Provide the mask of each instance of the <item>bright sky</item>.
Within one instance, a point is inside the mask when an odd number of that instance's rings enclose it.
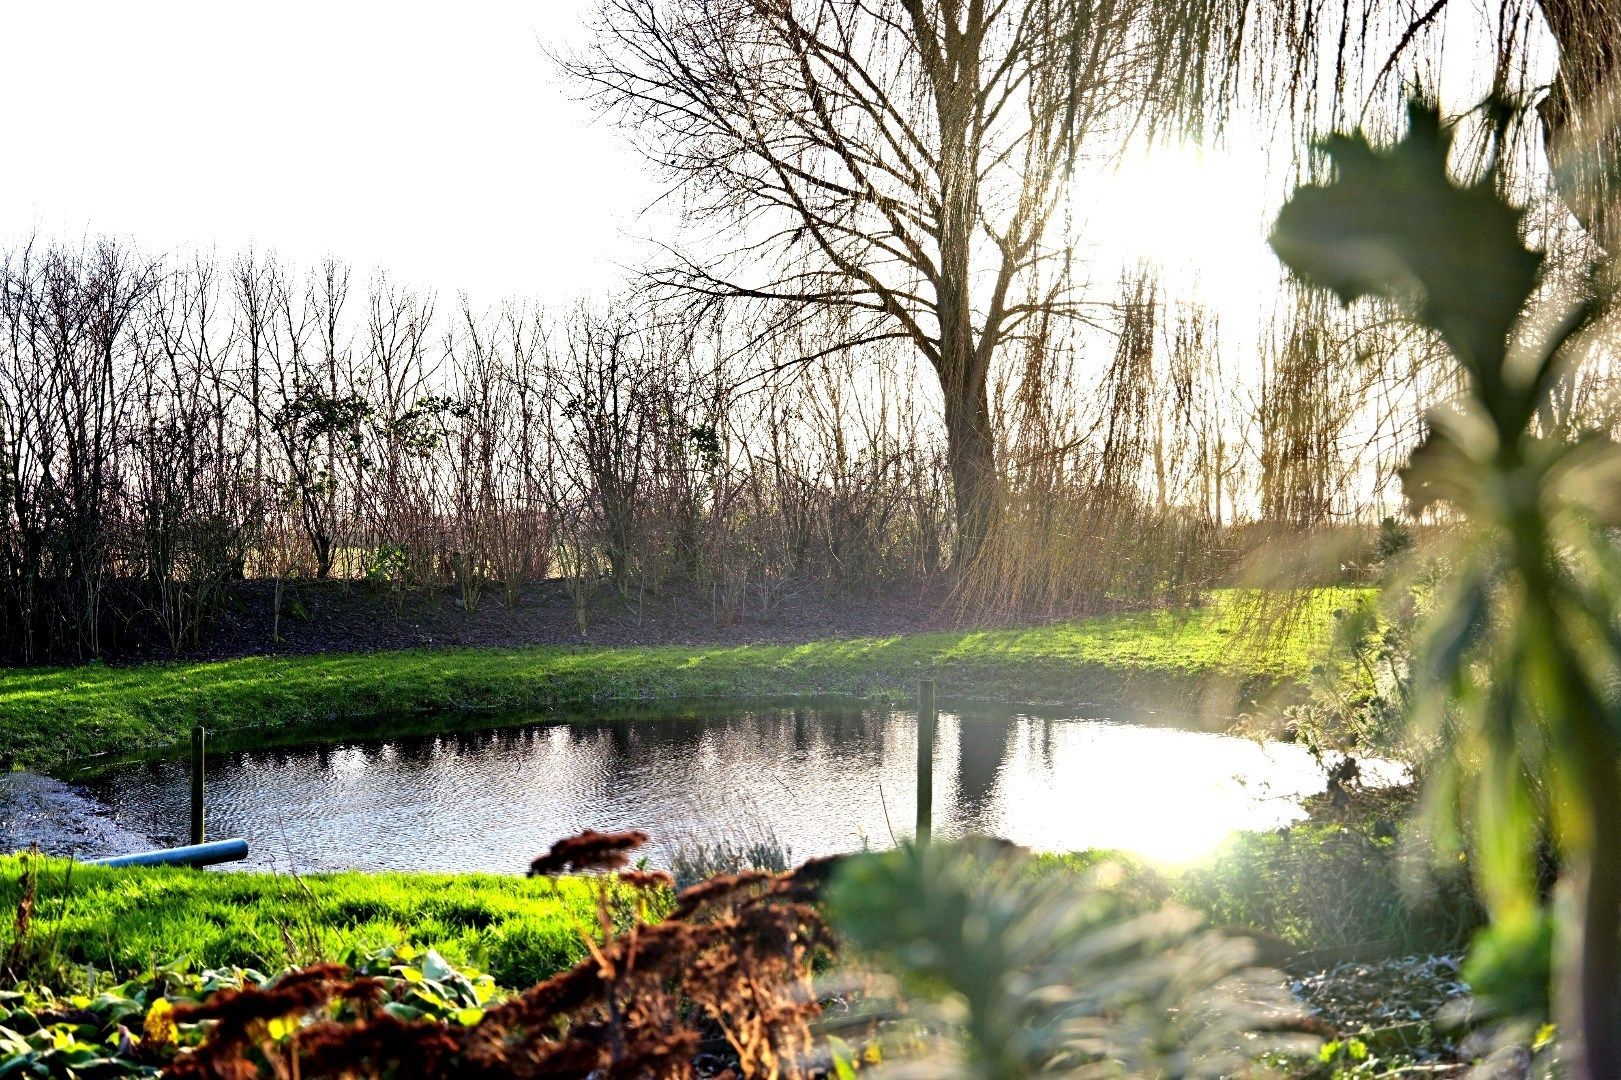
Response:
[[[459,0],[454,4],[286,1],[272,5],[210,2],[56,0],[7,4],[0,50],[0,100],[8,101],[5,161],[0,170],[0,241],[37,231],[66,238],[102,232],[131,238],[146,250],[272,248],[302,264],[333,254],[364,272],[381,265],[405,281],[449,293],[463,287],[482,301],[537,293],[553,299],[612,286],[620,263],[634,261],[639,213],[656,192],[634,152],[560,86],[540,50],[578,29],[588,0]]]
[[[1160,146],[1127,154],[1115,168],[1076,181],[1076,202],[1094,207],[1077,226],[1084,250],[1103,268],[1144,262],[1157,264],[1168,296],[1193,297],[1228,316],[1260,315],[1273,296],[1282,270],[1266,242],[1267,225],[1282,197],[1259,141],[1222,149],[1206,149],[1190,145]]]
[[[55,0],[8,6],[0,50],[0,93],[8,103],[6,160],[0,171],[0,243],[38,233],[67,238],[104,233],[132,239],[147,252],[272,249],[299,265],[334,255],[364,273],[381,266],[403,281],[451,295],[463,288],[481,305],[510,296],[539,296],[551,303],[611,289],[644,248],[642,238],[674,235],[668,215],[643,212],[659,190],[621,135],[574,100],[541,51],[576,36],[593,0],[461,0],[457,3],[289,0],[272,6],[183,0]],[[1111,291],[1120,266],[1145,258],[1165,264],[1167,292],[1182,296],[1196,278],[1200,297],[1236,324],[1270,300],[1279,270],[1264,242],[1265,224],[1281,193],[1268,179],[1260,142],[1217,152],[1175,147],[1127,157],[1117,176],[1076,181],[1076,224],[1100,291]]]
[[[0,176],[0,241],[34,233],[70,238],[102,232],[132,239],[149,251],[273,249],[300,264],[335,255],[365,272],[377,267],[446,295],[465,288],[480,302],[536,294],[552,301],[611,288],[642,248],[640,238],[670,234],[667,218],[641,213],[659,190],[623,138],[574,99],[541,53],[576,34],[592,0],[480,0],[452,5],[287,2],[273,7],[169,0],[129,3],[63,0],[11,7],[0,43],[0,94],[29,105],[8,115],[8,155]],[[1275,267],[1263,244],[1255,160],[1189,151],[1127,160],[1122,177],[1085,190],[1087,247],[1104,263],[1148,257],[1184,263],[1224,252],[1223,273],[1208,276],[1225,295],[1251,301]],[[1177,190],[1190,172],[1201,179],[1191,199]],[[1131,208],[1147,199],[1157,208],[1149,224]]]

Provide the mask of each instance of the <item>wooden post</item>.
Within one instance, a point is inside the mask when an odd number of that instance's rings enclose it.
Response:
[[[937,715],[936,711],[934,679],[920,680],[918,698],[917,789],[915,841],[920,846],[929,843],[932,831],[933,765]]]
[[[192,743],[190,785],[190,843],[194,845],[203,843],[205,830],[204,795],[204,781],[205,777],[204,756],[206,732],[200,724],[192,728],[191,739]]]

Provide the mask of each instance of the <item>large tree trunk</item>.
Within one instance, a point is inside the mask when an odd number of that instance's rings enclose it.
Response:
[[[1586,795],[1583,813],[1584,850],[1572,858],[1561,887],[1568,895],[1570,923],[1559,960],[1560,977],[1555,988],[1555,1017],[1563,1035],[1574,1036],[1573,1052],[1565,1052],[1565,1063],[1572,1076],[1588,1080],[1618,1080],[1621,1076],[1621,772],[1608,748],[1613,745],[1599,711],[1579,708],[1575,738],[1590,748],[1583,761],[1581,783]]]
[[[939,322],[938,374],[943,394],[948,463],[952,474],[955,521],[953,571],[959,575],[969,568],[982,547],[996,508],[994,436],[987,395],[987,364],[981,359],[986,344],[980,335],[993,335],[995,327],[976,330],[973,306],[972,247],[980,219],[980,131],[974,111],[978,95],[979,50],[984,27],[976,4],[964,28],[957,31],[955,14],[946,21],[941,60],[930,69],[940,132],[938,180],[940,185],[939,278],[936,287],[936,310]]]
[[[945,385],[944,411],[947,434],[947,454],[954,490],[955,532],[953,567],[959,574],[970,566],[982,546],[994,520],[999,503],[993,435],[986,384],[980,379],[976,385]]]
[[[1559,75],[1539,109],[1555,185],[1563,202],[1597,245],[1612,258],[1621,254],[1621,68],[1616,63],[1621,44],[1621,0],[1541,0],[1541,8],[1559,52]],[[1621,1079],[1621,792],[1620,763],[1595,749],[1587,763],[1589,855],[1573,868],[1569,885],[1576,928],[1556,1009],[1561,1028],[1578,1039],[1580,1057],[1571,1063],[1574,1075],[1590,1080]],[[1601,733],[1593,739],[1595,748],[1609,745]]]
[[[1597,245],[1611,257],[1621,256],[1621,68],[1616,62],[1621,43],[1621,0],[1541,0],[1541,7],[1559,52],[1559,75],[1540,108],[1549,159],[1560,198]],[[1618,761],[1595,751],[1588,762],[1590,852],[1570,877],[1576,932],[1556,1010],[1561,1029],[1577,1037],[1580,1057],[1572,1063],[1573,1074],[1589,1080],[1621,1079],[1621,782]],[[1595,746],[1607,746],[1607,740],[1598,736]]]
[[[1561,986],[1556,1015],[1562,1029],[1579,1035],[1580,1057],[1573,1074],[1588,1080],[1614,1080],[1621,1077],[1621,931],[1621,858],[1616,851],[1621,839],[1615,795],[1616,782],[1612,776],[1603,795],[1606,805],[1593,809],[1595,835],[1591,855],[1571,875],[1576,923],[1574,962],[1568,965],[1566,985]]]

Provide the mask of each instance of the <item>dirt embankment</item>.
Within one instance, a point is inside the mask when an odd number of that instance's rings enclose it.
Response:
[[[491,589],[469,611],[453,588],[400,590],[365,582],[300,582],[286,585],[280,599],[280,619],[275,618],[276,592],[274,582],[249,581],[234,585],[223,617],[198,646],[174,651],[160,643],[112,659],[120,663],[154,659],[221,659],[270,653],[308,654],[431,647],[513,647],[533,645],[696,645],[791,644],[830,638],[885,636],[952,628],[1040,625],[1056,618],[1049,612],[1016,613],[987,619],[980,613],[963,613],[942,581],[908,585],[853,597],[809,587],[769,597],[747,596],[728,606],[703,589],[625,598],[604,587],[589,600],[582,623],[573,595],[561,582],[544,582],[525,588],[511,598]]]

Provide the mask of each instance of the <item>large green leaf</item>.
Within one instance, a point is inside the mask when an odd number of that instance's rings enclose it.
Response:
[[[1409,130],[1403,139],[1388,148],[1375,148],[1362,133],[1332,136],[1322,144],[1336,168],[1330,183],[1300,188],[1281,210],[1270,244],[1287,266],[1308,282],[1331,289],[1346,301],[1369,295],[1396,300],[1419,322],[1439,332],[1460,360],[1488,390],[1498,384],[1510,329],[1538,282],[1543,256],[1524,247],[1519,228],[1522,212],[1499,196],[1490,175],[1468,186],[1456,184],[1446,169],[1454,135],[1434,108],[1414,102],[1409,108]]]

